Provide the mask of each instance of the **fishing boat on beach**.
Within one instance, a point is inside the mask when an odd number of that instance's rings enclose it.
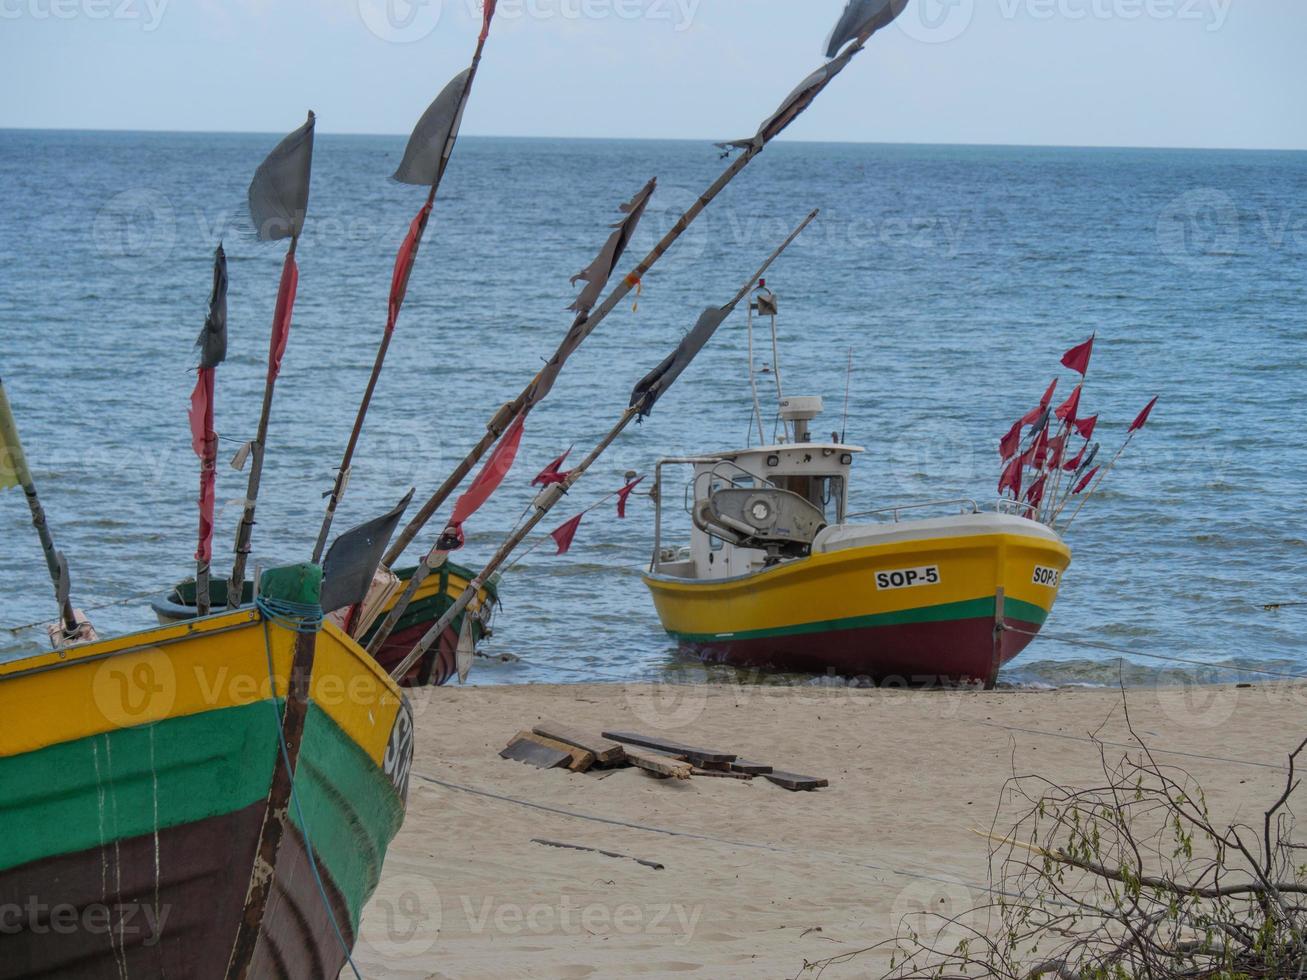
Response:
[[[386,851],[403,820],[413,746],[411,711],[401,690],[357,644],[314,613],[321,586],[321,568],[305,565],[264,573],[257,605],[109,640],[32,654],[0,666],[0,826],[0,908],[19,911],[6,922],[0,978],[44,976],[336,977],[351,954],[363,907],[379,881]]]
[[[658,461],[653,496],[656,506],[653,558],[644,579],[664,628],[682,647],[706,661],[745,667],[810,672],[919,684],[996,683],[1000,669],[1030,644],[1051,612],[1072,554],[1057,532],[1035,518],[1031,505],[1003,499],[987,510],[970,499],[896,505],[866,513],[850,513],[848,503],[853,462],[863,449],[838,436],[828,441],[812,437],[811,425],[823,408],[821,398],[782,396],[776,367],[780,420],[775,439],[765,443],[752,352],[753,313],[770,316],[775,341],[776,298],[765,286],[758,290],[749,310],[750,376],[760,445]],[[664,546],[664,504],[683,499],[664,470],[687,466],[692,472],[683,493],[692,523],[688,547]]]

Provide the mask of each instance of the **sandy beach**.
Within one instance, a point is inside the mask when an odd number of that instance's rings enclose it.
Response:
[[[1041,692],[914,692],[816,687],[580,685],[447,689],[417,692],[418,742],[406,824],[387,857],[384,879],[365,914],[355,962],[365,977],[457,978],[678,976],[764,978],[813,976],[804,966],[892,938],[905,918],[926,909],[954,916],[986,900],[988,842],[972,831],[990,829],[1013,770],[1082,785],[1102,777],[1097,734],[1111,762],[1133,748],[1120,691],[1076,689]],[[1136,688],[1127,692],[1131,723],[1161,762],[1187,769],[1202,781],[1218,819],[1254,818],[1279,794],[1287,754],[1301,738],[1307,686],[1275,683],[1246,688],[1182,686]],[[789,793],[761,779],[657,780],[633,768],[584,774],[538,770],[497,756],[512,735],[546,718],[588,730],[623,728],[726,751],[831,782],[812,793]],[[823,977],[880,977],[888,962],[887,951],[827,967]],[[615,857],[540,845],[537,838],[628,855]]]

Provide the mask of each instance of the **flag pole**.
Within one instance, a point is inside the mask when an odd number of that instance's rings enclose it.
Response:
[[[209,311],[195,346],[201,350],[196,385],[191,397],[189,417],[193,450],[200,460],[198,540],[196,554],[196,613],[201,617],[209,615],[211,608],[210,586],[218,440],[214,423],[215,405],[216,367],[225,360],[227,352],[227,304],[228,276],[226,255],[221,241],[214,253],[213,283],[209,299]]]
[[[206,500],[211,501],[214,491],[212,483],[216,476],[217,439],[214,430],[214,408],[216,368],[200,368],[197,388],[205,398],[205,404],[202,409],[202,424],[206,433],[200,467],[200,516],[199,539],[196,555],[196,616],[207,617],[211,611],[210,583],[211,579],[211,555],[208,550],[211,546],[212,526],[206,527]],[[212,521],[212,511],[208,512],[208,520]]]
[[[238,526],[232,571],[228,583],[228,608],[235,609],[241,604],[247,560],[250,551],[257,500],[260,490],[266,444],[277,377],[270,361],[256,437],[250,447],[251,467],[241,521]],[[294,264],[299,239],[297,234],[291,238],[283,269],[283,289],[290,269]],[[274,323],[274,346],[276,342],[276,327]],[[279,288],[279,299],[283,290]]]
[[[237,529],[233,567],[228,583],[228,608],[235,609],[241,604],[246,564],[250,552],[275,386],[289,338],[299,275],[296,254],[308,207],[314,139],[315,115],[310,111],[305,124],[282,140],[255,172],[248,195],[250,217],[259,241],[273,241],[289,238],[290,242],[283,264],[274,312],[263,401],[256,438],[250,445],[251,469],[241,522]]]
[[[798,118],[865,47],[871,36],[896,18],[903,8],[891,9],[853,28],[857,33],[849,33],[850,26],[841,21],[833,38],[848,46],[835,58],[835,43],[827,57],[834,58],[807,78],[761,126],[753,138],[724,146],[743,151],[685,212],[641,262],[620,281],[610,296],[595,311],[578,316],[572,328],[578,334],[573,349],[581,344],[626,297],[722,191],[781,133]],[[532,380],[513,401],[501,407],[489,421],[486,432],[419,510],[393,543],[382,564],[392,569],[411,543],[516,418],[532,407],[532,397],[543,371]],[[413,600],[426,576],[443,564],[448,554],[438,542],[421,560],[406,589],[369,644],[369,652],[375,654]],[[563,361],[571,354],[560,349]]]
[[[331,491],[323,521],[313,552],[313,563],[320,563],[336,512],[346,490],[353,460],[368,411],[379,380],[407,290],[409,279],[441,184],[449,164],[458,134],[458,125],[468,101],[483,54],[497,0],[485,0],[483,11],[483,28],[463,84],[456,110],[445,133],[444,145],[439,148],[440,156],[424,205],[415,219],[396,259],[386,327]]]
[[[808,88],[794,95],[777,113],[766,122],[753,139],[732,145],[744,150],[685,212],[648,254],[618,284],[609,298],[578,322],[581,342],[587,338],[620,304],[711,203],[766,147],[772,140],[789,126],[865,46],[866,38],[861,38],[811,78],[822,76]],[[418,511],[393,544],[384,561],[391,568],[437,511],[453,493],[511,422],[527,405],[535,384],[535,379],[514,400],[497,411],[479,442]]]
[[[507,538],[484,568],[480,571],[454,603],[427,632],[398,666],[391,671],[392,678],[403,678],[426,654],[448,627],[478,595],[483,585],[502,565],[576,483],[590,466],[603,454],[635,418],[647,413],[652,408],[648,398],[656,398],[670,386],[711,336],[711,331],[676,369],[674,355],[659,368],[674,371],[660,391],[645,398],[636,397],[607,434],[569,474],[561,484],[553,484],[540,493],[534,503],[535,513]],[[758,281],[818,215],[814,209],[771,254],[728,304],[720,308],[720,322],[745,299]]]
[[[16,485],[21,486],[27,499],[33,525],[38,535],[55,592],[61,618],[60,630],[65,643],[79,638],[80,631],[69,593],[69,574],[65,557],[57,550],[22,447],[15,419],[1,379],[0,381],[0,450],[5,450],[5,458],[0,457],[0,489]]]
[[[1069,529],[1084,506],[1092,496],[1096,493],[1106,477],[1112,470],[1130,444],[1136,432],[1132,431],[1128,435],[1126,439],[1111,461],[1100,473],[1094,484],[1082,498],[1076,509],[1063,527],[1063,532]],[[1063,508],[1069,503],[1069,499],[1063,503]],[[1058,515],[1055,515],[1054,520],[1060,515],[1060,509]]]

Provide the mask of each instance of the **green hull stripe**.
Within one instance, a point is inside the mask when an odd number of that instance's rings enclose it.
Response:
[[[721,634],[692,634],[669,631],[677,640],[692,644],[709,644],[728,640],[734,642],[789,636],[808,635],[862,629],[955,621],[995,617],[995,597],[977,599],[881,614],[758,630]],[[1009,619],[1043,625],[1048,615],[1044,609],[1034,604],[1009,598],[1005,602],[1005,616]]]
[[[236,811],[267,798],[276,752],[269,702],[213,711],[71,741],[0,761],[0,866],[0,871],[44,858],[87,850],[118,839],[134,837]]]
[[[314,853],[346,900],[356,934],[362,908],[377,886],[388,845],[398,831],[405,815],[403,807],[390,780],[325,712],[311,704],[294,785],[300,808],[290,808],[295,822],[311,841]]]

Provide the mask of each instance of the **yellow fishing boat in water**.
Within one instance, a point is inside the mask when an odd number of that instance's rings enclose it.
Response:
[[[809,424],[822,412],[821,398],[781,397],[777,437],[768,445],[659,461],[653,496],[657,506],[654,555],[645,579],[664,629],[684,648],[708,662],[916,684],[996,683],[999,671],[1031,642],[1051,612],[1072,554],[1055,530],[1032,517],[1028,505],[1001,499],[988,511],[972,500],[933,501],[858,514],[848,512],[851,469],[861,447],[812,439]],[[691,523],[688,547],[665,546],[665,504],[684,499]],[[668,481],[673,466],[692,470],[683,494]],[[764,290],[760,309],[775,316],[775,299]]]

